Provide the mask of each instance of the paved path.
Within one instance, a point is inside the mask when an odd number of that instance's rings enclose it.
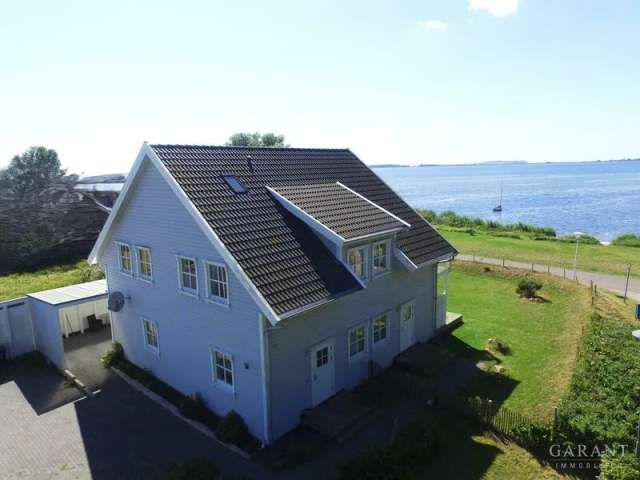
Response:
[[[612,291],[617,294],[623,295],[625,289],[626,277],[592,272],[588,272],[577,270],[577,279],[581,284],[588,285],[593,281],[598,287],[602,287]],[[539,264],[535,264],[509,260],[504,260],[504,266],[513,268],[533,270],[537,272],[548,273],[561,277],[574,278],[574,274],[573,270]],[[498,265],[503,265],[503,259],[462,254],[459,254],[457,258],[464,261],[473,261],[485,264]],[[629,281],[628,297],[633,300],[640,302],[640,279],[631,277]]]
[[[60,376],[55,372],[41,370],[0,382],[0,480],[36,480],[45,479],[68,480],[91,479],[95,480],[152,479],[158,478],[158,465],[187,460],[194,457],[207,457],[235,478],[245,476],[253,480],[269,479],[274,477],[258,465],[246,461],[234,453],[220,446],[133,389],[115,375],[104,385],[101,393],[95,397],[70,396],[70,403],[51,405],[55,408],[34,409],[34,399],[48,397],[49,391],[35,388],[42,383],[49,383],[54,391],[67,391],[67,386],[54,384]]]

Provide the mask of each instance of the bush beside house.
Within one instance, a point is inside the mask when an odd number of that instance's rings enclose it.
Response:
[[[372,450],[350,460],[340,466],[340,480],[367,480],[406,479],[419,478],[419,474],[432,462],[438,452],[438,442],[435,430],[422,421],[416,421],[407,426],[390,445]]]

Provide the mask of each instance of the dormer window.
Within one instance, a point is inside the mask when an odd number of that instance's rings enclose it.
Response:
[[[363,245],[365,246],[356,247],[348,250],[347,255],[347,262],[350,267],[353,271],[360,279],[364,280],[367,278],[368,268],[368,245]]]
[[[239,194],[243,193],[247,193],[247,189],[240,181],[236,176],[230,175],[224,175],[223,178],[227,185],[231,188],[233,192]]]
[[[390,267],[390,255],[389,240],[373,243],[373,276],[379,275],[388,271]]]

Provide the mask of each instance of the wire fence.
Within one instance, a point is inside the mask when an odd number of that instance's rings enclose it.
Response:
[[[640,302],[640,279],[634,276],[636,271],[631,263],[625,266],[626,275],[616,275],[604,273],[583,271],[563,265],[562,266],[533,262],[527,262],[501,258],[495,258],[472,254],[460,254],[457,258],[464,261],[499,266],[505,268],[512,268],[539,273],[545,273],[591,286],[592,290],[601,287],[609,289],[622,296],[625,301],[630,297]]]

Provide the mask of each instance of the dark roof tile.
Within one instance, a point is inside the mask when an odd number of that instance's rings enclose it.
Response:
[[[414,263],[419,264],[455,252],[452,246],[447,242],[348,149],[295,149],[168,145],[151,145],[154,151],[192,202],[276,313],[280,315],[362,288],[351,273],[331,254],[320,240],[306,225],[283,208],[266,189],[267,185],[278,191],[298,186],[323,184],[339,182],[410,224],[410,228],[398,234],[398,246]],[[393,217],[385,214],[379,217],[371,210],[363,207],[362,212],[372,217],[362,224],[343,223],[336,210],[328,211],[326,221],[345,232],[370,230],[397,224]],[[248,189],[247,193],[235,194],[223,180],[222,175],[234,175]],[[247,155],[252,156],[253,172],[248,168]]]

